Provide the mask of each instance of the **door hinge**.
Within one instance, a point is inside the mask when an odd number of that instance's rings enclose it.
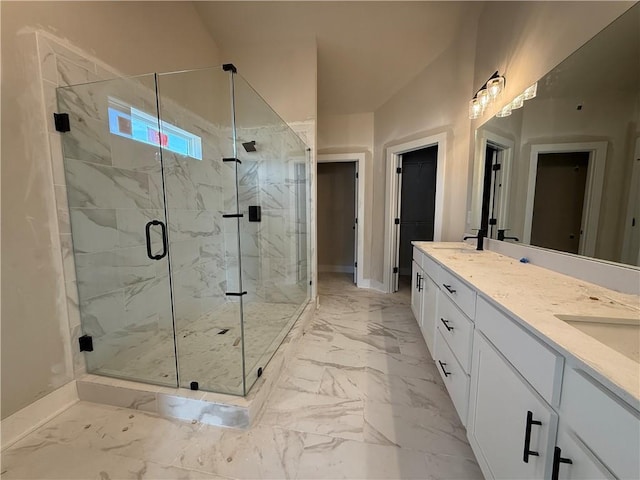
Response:
[[[355,224],[359,223],[358,222],[358,220],[356,217],[355,219]]]
[[[355,262],[354,267],[357,268],[358,266],[357,262]]]
[[[54,120],[55,130],[59,132],[66,132],[70,131],[70,124],[69,115],[66,113],[54,113]]]
[[[92,336],[88,335],[85,334],[78,338],[79,342],[80,352],[85,351],[90,352],[94,350],[93,345]]]
[[[497,220],[496,218],[493,218],[489,219],[489,225],[497,225]]]
[[[395,218],[394,223],[397,225],[401,224],[400,223],[400,218]]]
[[[492,166],[492,170],[494,171],[498,171],[501,170],[501,164],[493,164]]]
[[[356,172],[355,177],[356,179],[359,178],[359,174],[360,173]]]
[[[399,174],[401,174],[402,170],[401,167],[397,167],[396,169],[396,173]]]
[[[399,271],[398,267],[394,267],[393,270],[394,275],[396,273],[398,273],[398,269]]]

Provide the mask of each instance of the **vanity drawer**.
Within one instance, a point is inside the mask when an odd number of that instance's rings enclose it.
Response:
[[[438,312],[436,318],[437,329],[438,329],[455,355],[465,372],[470,373],[471,357],[471,350],[473,331],[474,325],[455,305],[445,294],[439,291],[437,305]]]
[[[437,330],[435,344],[435,356],[436,366],[442,378],[451,398],[462,424],[466,426],[467,420],[467,411],[468,407],[470,378],[464,371],[456,359],[455,356],[444,339],[441,332]]]
[[[563,379],[562,398],[560,407],[561,417],[568,426],[611,472],[619,479],[640,479],[640,463],[637,456],[640,451],[640,416],[639,412],[617,398],[596,381],[582,371],[567,368]]]
[[[557,406],[559,402],[560,388],[564,358],[527,332],[513,320],[492,306],[484,298],[478,297],[475,324],[476,329],[480,330],[489,340],[549,404]]]
[[[439,281],[441,268],[439,264],[430,257],[428,255],[424,254],[422,258],[422,262],[421,266],[424,272],[431,277],[431,278],[436,284],[440,285]]]
[[[439,274],[439,285],[443,293],[444,293],[471,319],[473,319],[475,315],[476,292],[465,284],[457,277],[442,267]]]

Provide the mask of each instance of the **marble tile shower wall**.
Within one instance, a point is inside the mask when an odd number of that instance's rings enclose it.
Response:
[[[262,221],[258,223],[242,223],[241,233],[243,270],[244,277],[257,286],[255,294],[260,300],[271,303],[286,303],[301,304],[306,300],[308,283],[307,260],[307,220],[306,202],[300,209],[299,195],[306,197],[305,185],[308,166],[304,148],[291,131],[284,125],[280,127],[245,129],[238,130],[238,142],[255,140],[257,151],[241,155],[242,161],[239,177],[239,200],[241,210],[247,213],[249,205],[260,205],[262,210]],[[305,168],[297,169],[301,164]]]
[[[118,73],[103,63],[89,58],[78,50],[66,46],[63,41],[58,41],[49,34],[37,31],[36,38],[40,67],[44,112],[49,138],[49,151],[55,195],[57,219],[60,239],[68,317],[69,332],[72,344],[74,376],[79,376],[86,371],[84,356],[80,353],[76,343],[81,331],[78,294],[71,236],[70,223],[62,149],[61,134],[56,131],[53,120],[53,113],[57,111],[56,87],[58,87],[116,77]]]

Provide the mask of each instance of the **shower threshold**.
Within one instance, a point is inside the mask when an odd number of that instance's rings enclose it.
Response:
[[[226,394],[167,387],[91,374],[86,374],[77,380],[78,395],[80,400],[133,409],[157,414],[161,416],[212,425],[244,429],[249,428],[260,415],[268,397],[289,359],[293,356],[296,346],[311,318],[315,307],[315,302],[309,302],[304,309],[275,352],[261,375],[245,397]]]

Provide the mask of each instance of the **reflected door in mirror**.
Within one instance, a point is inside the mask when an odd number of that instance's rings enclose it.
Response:
[[[582,230],[584,198],[586,185],[589,157],[589,152],[564,152],[540,154],[538,158],[535,193],[534,210],[531,233],[531,244],[546,248],[579,254]]]

